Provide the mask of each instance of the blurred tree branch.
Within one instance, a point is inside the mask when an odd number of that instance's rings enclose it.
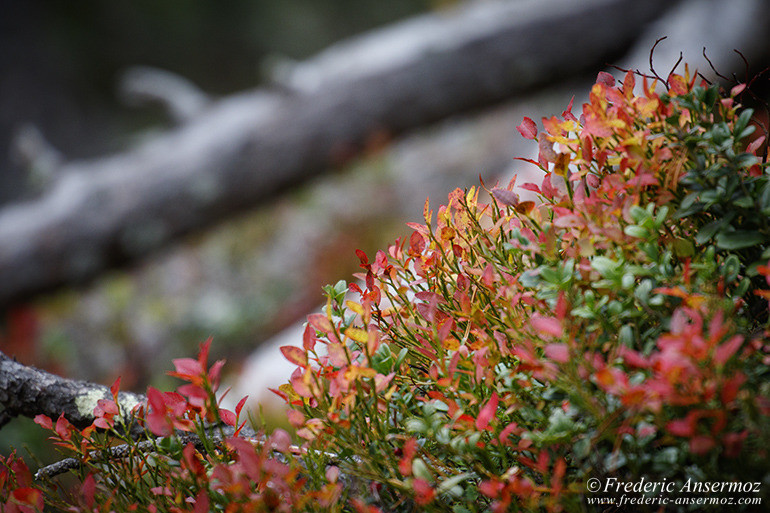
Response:
[[[62,414],[74,425],[81,429],[91,424],[94,419],[93,411],[99,399],[112,399],[110,388],[106,386],[88,382],[63,378],[33,367],[24,365],[0,352],[0,404],[3,408],[0,412],[0,429],[13,418],[20,415],[31,418],[43,414],[55,420]],[[128,392],[119,392],[118,397],[124,412],[129,412],[133,406],[145,402],[145,396]],[[138,435],[144,430],[138,426],[134,426]]]
[[[327,50],[311,61],[287,68],[277,80],[283,87],[244,93],[213,102],[187,123],[134,148],[98,159],[61,164],[55,179],[41,197],[0,210],[0,308],[43,291],[90,280],[108,268],[139,259],[179,237],[260,204],[306,179],[349,160],[374,140],[403,133],[462,112],[494,104],[545,83],[603,65],[630,45],[645,25],[675,2],[652,0],[528,1],[471,3],[455,11],[425,16]]]

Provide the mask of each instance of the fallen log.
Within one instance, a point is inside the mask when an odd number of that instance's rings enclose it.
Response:
[[[605,64],[630,44],[648,21],[654,19],[674,2],[623,0],[530,0],[526,1],[472,3],[450,12],[429,15],[377,34],[376,38],[347,44],[294,69],[282,90],[258,90],[217,101],[183,126],[127,151],[95,160],[63,163],[56,179],[40,198],[0,210],[0,308],[53,288],[86,282],[110,267],[137,260],[177,238],[262,203],[303,180],[348,160],[374,139],[399,134],[450,116],[496,103],[542,84]],[[348,59],[359,64],[351,67],[331,65]],[[315,67],[316,79],[298,79]]]

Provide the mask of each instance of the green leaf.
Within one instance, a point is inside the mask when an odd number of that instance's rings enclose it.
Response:
[[[526,271],[519,276],[519,281],[523,287],[530,288],[534,288],[542,281],[539,275],[539,269],[537,270],[530,270]]]
[[[649,237],[650,233],[647,229],[637,225],[629,225],[624,228],[624,233],[629,236],[638,238],[645,239]]]
[[[750,285],[750,281],[748,278],[744,277],[740,282],[734,293],[736,297],[741,297],[745,295]],[[751,275],[750,270],[746,274]],[[756,274],[756,269],[754,271]]]
[[[458,485],[464,481],[474,476],[476,474],[472,472],[466,472],[453,476],[441,482],[436,491],[440,494],[447,492],[454,487]]]
[[[741,268],[741,264],[738,256],[734,254],[730,254],[725,260],[721,267],[721,272],[725,279],[727,283],[732,283],[736,279]]]
[[[749,168],[756,164],[760,162],[759,158],[757,156],[747,153],[739,154],[735,160],[735,164],[740,168]]]
[[[705,243],[713,237],[722,224],[721,220],[717,220],[710,222],[700,228],[694,239],[696,244],[701,245]]]
[[[717,88],[713,87],[709,87],[705,92],[703,100],[704,104],[709,108],[713,107],[716,101],[718,96],[718,92]]]
[[[754,205],[754,200],[753,198],[749,196],[745,196],[733,201],[733,205],[742,208],[752,208]]]
[[[634,296],[638,299],[643,303],[646,303],[653,288],[653,281],[650,279],[644,279],[637,286],[634,292]]]
[[[614,261],[609,258],[602,256],[595,256],[591,262],[591,266],[601,274],[604,278],[610,278],[616,275],[619,267],[620,267],[620,263]]]
[[[404,423],[404,426],[407,432],[421,434],[426,432],[428,427],[426,423],[422,418],[408,418]]]
[[[406,357],[408,353],[408,348],[404,347],[399,351],[394,367],[397,371],[398,370]]]
[[[622,326],[619,332],[618,338],[618,342],[622,345],[629,347],[634,347],[634,336],[632,327],[628,324]]]
[[[758,232],[754,231],[741,230],[737,230],[732,232],[722,233],[717,234],[716,239],[716,244],[718,248],[730,250],[740,249],[757,245],[765,241],[765,236]]]
[[[753,109],[745,109],[739,116],[735,123],[734,128],[734,134],[742,134],[747,127],[750,121],[753,114]],[[742,135],[739,135],[735,138],[741,139]]]
[[[747,137],[753,133],[755,131],[756,127],[752,125],[747,127],[736,136],[736,140],[741,140]]]
[[[642,224],[644,220],[649,217],[649,213],[644,209],[635,205],[630,208],[630,214],[633,220],[638,224]]]

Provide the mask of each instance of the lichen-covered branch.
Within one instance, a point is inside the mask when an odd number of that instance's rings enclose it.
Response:
[[[265,202],[284,190],[356,155],[370,141],[405,132],[456,114],[499,102],[546,82],[605,64],[630,45],[645,25],[674,3],[666,0],[536,1],[470,3],[455,11],[432,14],[335,48],[284,73],[283,87],[240,94],[207,105],[191,121],[140,146],[97,160],[65,163],[58,170],[58,176],[40,198],[0,210],[0,308],[54,287],[83,283],[109,267],[137,260],[178,237]]]
[[[2,413],[7,422],[15,416],[24,416],[33,418],[41,413],[55,420],[63,414],[69,422],[81,429],[91,424],[94,419],[93,411],[99,399],[113,399],[109,387],[84,381],[66,379],[33,367],[26,366],[0,352],[0,404],[3,408]],[[130,412],[134,406],[146,402],[143,395],[126,392],[119,392],[118,398],[122,412]],[[136,425],[136,431],[144,431]]]

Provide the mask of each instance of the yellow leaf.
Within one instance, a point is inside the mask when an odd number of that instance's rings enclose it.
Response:
[[[377,374],[375,370],[370,368],[364,367],[351,366],[345,373],[345,378],[349,380],[353,380],[360,377],[367,378],[374,378]]]
[[[299,395],[295,392],[291,384],[286,383],[279,386],[278,389],[283,392],[287,395],[290,401],[293,401],[301,399]]]
[[[423,211],[423,216],[427,223],[430,224],[430,221],[432,217],[432,212],[430,209],[430,205],[429,198],[426,198]]]
[[[350,300],[347,300],[345,303],[347,308],[352,311],[359,315],[363,315],[364,314],[364,310],[362,306],[358,303]]]
[[[368,335],[367,331],[359,328],[355,328],[351,327],[345,331],[345,335],[351,339],[357,342],[364,344],[368,341]]]

